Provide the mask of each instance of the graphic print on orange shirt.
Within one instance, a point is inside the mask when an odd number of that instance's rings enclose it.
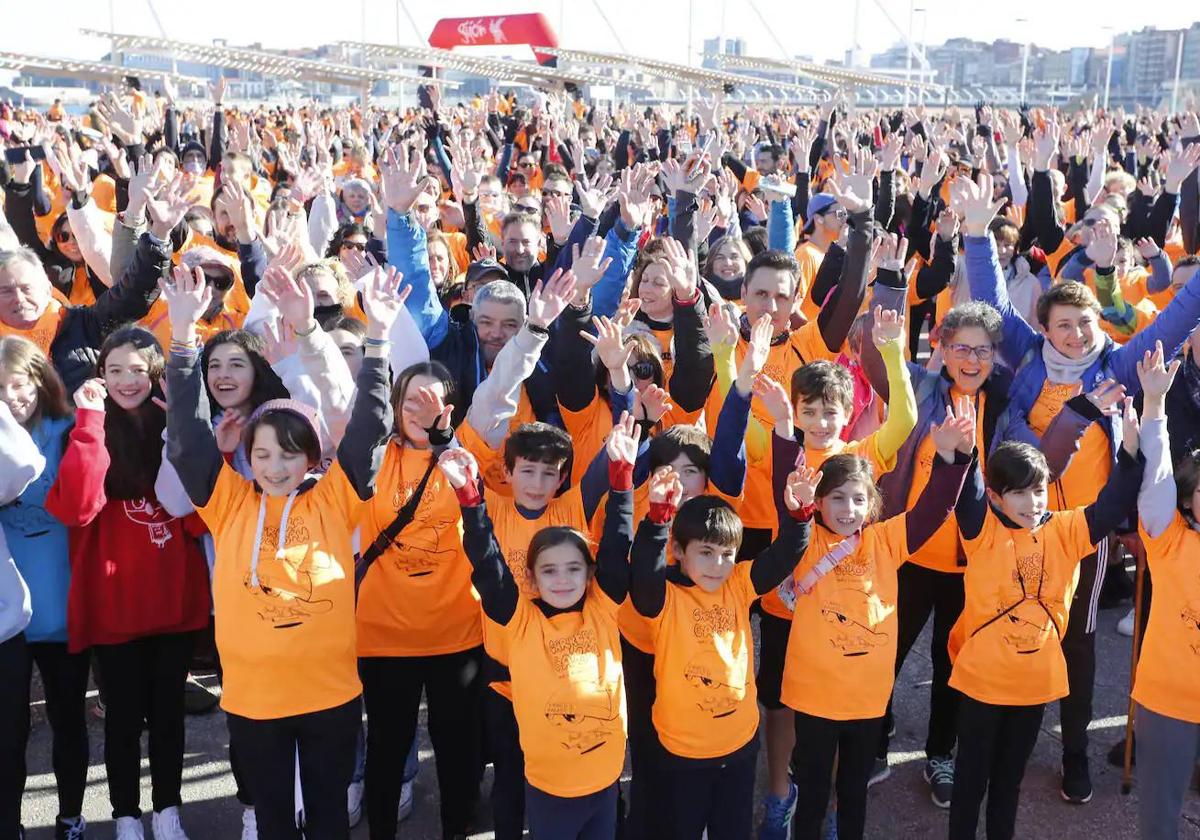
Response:
[[[710,645],[694,654],[685,666],[684,679],[697,691],[694,700],[698,709],[710,713],[714,719],[732,715],[745,697],[747,676],[728,655],[724,657],[711,644],[722,640],[719,637],[734,633],[737,628],[735,617],[722,604],[715,604],[708,609],[696,608],[692,614],[692,634],[697,640],[708,641]]]
[[[561,745],[565,748],[583,755],[600,748],[618,734],[621,726],[619,697],[615,691],[601,680],[598,665],[601,655],[595,634],[591,628],[585,626],[570,636],[548,639],[547,649],[555,674],[565,682],[552,692],[546,703],[544,712],[546,720],[562,730]],[[588,687],[581,693],[580,685]]]
[[[289,548],[279,553],[269,547],[280,545],[278,526],[264,525],[262,543],[257,570],[258,586],[253,585],[253,572],[247,571],[243,580],[244,586],[256,601],[256,611],[260,619],[273,625],[275,629],[286,629],[300,626],[311,616],[327,613],[332,609],[333,601],[313,598],[314,588],[330,580],[333,567],[322,554],[316,561],[304,547],[310,542],[309,532],[302,517],[293,514],[289,519],[285,543]]]
[[[397,551],[387,553],[390,560],[398,571],[410,577],[421,577],[435,573],[443,564],[453,562],[460,553],[452,547],[445,546],[440,535],[457,526],[455,519],[445,517],[435,518],[434,513],[436,494],[427,488],[418,503],[411,522],[393,541]],[[393,508],[398,511],[410,500],[420,484],[420,478],[397,486],[393,492],[391,502]]]

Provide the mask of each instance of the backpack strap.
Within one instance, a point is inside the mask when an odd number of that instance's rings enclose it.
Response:
[[[394,519],[380,531],[375,539],[355,562],[355,586],[356,594],[371,565],[390,547],[395,544],[395,539],[406,526],[412,521],[433,472],[437,467],[437,458],[431,458],[429,465],[411,496],[399,509]]]

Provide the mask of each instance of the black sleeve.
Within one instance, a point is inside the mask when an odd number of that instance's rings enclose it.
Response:
[[[790,575],[807,548],[810,535],[810,521],[800,521],[789,515],[780,521],[779,534],[771,544],[750,561],[752,564],[750,574],[751,582],[757,595],[762,595],[774,589]]]
[[[895,209],[895,171],[884,171],[880,173],[874,219],[885,228],[890,228]]]
[[[171,243],[159,246],[152,241],[149,233],[143,233],[138,242],[133,256],[120,279],[98,297],[95,303],[81,309],[85,321],[89,344],[98,348],[108,333],[122,324],[144,317],[158,294],[158,281],[167,275],[171,265]]]
[[[32,183],[20,184],[10,181],[5,190],[6,199],[4,206],[5,217],[21,245],[34,251],[44,264],[52,257],[51,252],[41,240],[37,230],[34,211],[34,189]]]
[[[674,301],[673,339],[674,343],[674,365],[668,387],[672,400],[683,411],[689,412],[698,410],[704,406],[715,376],[715,367],[712,349],[703,325],[703,295],[698,295],[693,303]]]
[[[558,319],[552,373],[559,402],[563,408],[569,411],[582,411],[596,399],[595,363],[592,358],[592,345],[580,336],[581,331],[591,331],[591,306],[577,307],[570,304]]]
[[[1160,249],[1164,247],[1171,222],[1175,212],[1176,204],[1176,197],[1164,190],[1158,197],[1151,208],[1147,220],[1147,229],[1143,235],[1148,236],[1153,239]],[[1183,183],[1187,184],[1190,180],[1194,192],[1196,176],[1193,172]],[[1182,206],[1187,205],[1185,200],[1180,208],[1181,218],[1181,230],[1183,230],[1182,223],[1183,213]],[[1186,190],[1181,189],[1181,194]]]
[[[177,352],[169,354],[166,369],[168,409],[166,413],[167,455],[192,503],[199,508],[208,505],[223,463],[223,457],[217,445],[211,422],[209,402],[204,388],[199,351],[187,353]]]
[[[653,618],[660,614],[665,604],[666,590],[666,552],[670,523],[656,524],[647,518],[642,521],[636,533],[631,551],[631,582],[630,597],[636,611],[644,617]]]
[[[967,470],[965,481],[955,506],[955,513],[959,531],[963,538],[969,540],[976,538],[982,530],[988,505],[982,472],[977,455]]]
[[[922,301],[932,300],[948,286],[955,270],[958,250],[954,239],[947,241],[938,236],[934,236],[934,256],[932,262],[925,265],[918,271],[914,280],[917,295]]]
[[[1068,184],[1075,208],[1076,218],[1083,219],[1088,209],[1089,205],[1087,194],[1087,184],[1089,176],[1087,164],[1081,164],[1072,159],[1068,169]]]
[[[869,254],[872,240],[872,226],[870,210],[851,214],[846,259],[839,283],[818,314],[817,319],[826,347],[832,352],[840,351],[864,300],[870,266]]]
[[[933,247],[931,226],[936,213],[935,203],[924,198],[917,192],[913,197],[909,218],[905,231],[909,243],[908,252],[905,257],[906,262],[915,253],[919,253],[927,260],[931,260]]]
[[[178,121],[178,112],[174,106],[169,106],[165,109],[164,122],[164,142],[167,149],[177,154],[179,153]],[[131,167],[135,161],[130,160]]]
[[[830,244],[813,280],[812,285],[808,291],[809,298],[820,305],[827,300],[837,287],[845,266],[846,253],[842,246],[835,242]]]
[[[488,243],[488,234],[482,215],[478,209],[478,200],[469,202],[464,202],[463,207],[466,234],[467,240],[466,244],[469,262],[474,260],[473,252],[478,245]],[[547,263],[552,262],[548,258]],[[552,237],[548,239],[552,241]]]
[[[829,130],[829,125],[827,121],[821,120],[818,125],[816,132],[816,136],[810,149],[809,158],[807,162],[807,168],[810,175],[815,173],[824,151],[826,143],[826,136]]]
[[[1197,179],[1197,175],[1194,171],[1185,178],[1181,187],[1179,209],[1181,233],[1186,253],[1195,254],[1200,245],[1200,189]],[[1185,137],[1182,142],[1185,148],[1196,142],[1200,141],[1200,137]]]
[[[1059,223],[1055,214],[1052,184],[1048,171],[1034,171],[1028,201],[1028,221],[1044,253],[1051,254],[1057,250],[1065,237],[1065,232]]]
[[[793,219],[807,219],[808,205],[811,194],[811,175],[806,171],[797,171],[795,178],[796,194],[791,198],[793,215]]]
[[[258,284],[269,265],[269,259],[264,245],[261,239],[256,236],[252,242],[245,244],[239,242],[237,247],[243,285],[248,296],[253,298]]]
[[[696,196],[690,192],[680,190],[674,195],[675,207],[670,230],[671,236],[681,243],[689,253],[696,254],[699,244],[695,240],[695,213],[697,209],[697,203]]]
[[[223,107],[219,105],[214,109],[211,141],[209,145],[209,157],[208,166],[211,171],[216,172],[223,158],[223,138],[224,116]]]
[[[351,415],[337,451],[338,462],[360,498],[365,501],[374,496],[374,483],[383,459],[393,423],[393,414],[390,398],[388,358],[365,357],[356,380],[356,393]]]
[[[907,514],[905,519],[907,547],[910,555],[920,549],[938,530],[954,510],[963,486],[965,476],[975,461],[976,454],[966,455],[956,451],[954,464],[946,463],[938,453],[934,455],[930,479]]]
[[[487,512],[485,503],[481,501],[479,505],[462,508],[464,550],[472,567],[472,583],[480,597],[483,609],[488,618],[502,626],[507,625],[514,615],[518,604],[519,589],[513,578],[494,533],[493,524]]]
[[[614,170],[618,172],[628,167],[629,154],[630,134],[629,130],[622,130],[619,135],[614,152]]]
[[[731,154],[727,153],[721,157],[721,163],[724,167],[729,168],[737,179],[739,184],[743,182],[748,170],[743,162]]]
[[[633,536],[633,490],[618,491],[610,489],[607,495],[604,531],[596,552],[596,581],[608,597],[617,604],[622,603],[628,595],[630,587],[630,571],[629,557]]]
[[[1130,456],[1122,447],[1119,451],[1117,464],[1095,502],[1085,508],[1085,516],[1089,531],[1089,538],[1094,545],[1111,533],[1134,512],[1140,487],[1145,463],[1143,458]]]

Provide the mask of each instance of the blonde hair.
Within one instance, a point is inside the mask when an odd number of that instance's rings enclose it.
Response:
[[[38,394],[37,407],[30,420],[46,417],[56,419],[71,416],[72,410],[64,383],[49,359],[36,344],[20,336],[12,335],[0,339],[0,367],[12,374],[24,375],[33,382]]]
[[[356,302],[356,292],[354,284],[344,266],[337,257],[318,260],[304,264],[295,269],[294,276],[297,281],[302,280],[307,274],[322,271],[332,274],[337,285],[337,299],[339,304],[346,308],[354,306]]]

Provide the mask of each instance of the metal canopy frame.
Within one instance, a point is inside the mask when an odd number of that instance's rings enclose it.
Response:
[[[0,68],[11,70],[26,74],[34,73],[73,79],[110,83],[115,83],[130,72],[130,68],[122,67],[108,63],[46,57],[6,51],[0,51]],[[167,72],[166,75],[176,80],[198,84],[208,80]]]
[[[794,73],[831,86],[849,85],[922,88],[929,91],[940,92],[945,86],[930,82],[925,82],[899,77],[801,61],[722,54],[711,54],[725,67],[734,67],[747,69]]]
[[[753,85],[806,97],[814,95],[815,91],[811,86],[747,75],[701,68],[632,55],[543,47],[539,47],[540,51],[550,53],[568,61],[584,64],[632,68],[663,79],[716,91],[731,87]]]
[[[339,43],[345,48],[362,51],[367,59],[374,62],[398,60],[545,88],[560,88],[568,84],[580,86],[588,84],[611,85],[648,89],[647,85],[625,81],[587,72],[546,66],[534,63],[498,58],[476,56],[439,48],[400,46],[344,41]],[[550,52],[549,48],[537,47],[538,51]]]
[[[177,59],[187,59],[225,68],[302,81],[357,86],[385,80],[447,84],[441,81],[425,79],[415,74],[293,57],[260,50],[201,44],[158,37],[113,33],[87,29],[82,29],[83,34],[112,41],[116,51],[160,54]]]

